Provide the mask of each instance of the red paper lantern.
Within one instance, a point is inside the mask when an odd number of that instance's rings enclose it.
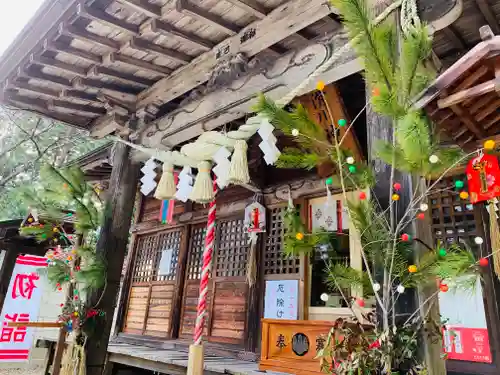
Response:
[[[489,200],[500,195],[500,169],[497,157],[489,154],[483,154],[470,160],[466,169],[470,199],[471,203],[475,204],[476,203]]]

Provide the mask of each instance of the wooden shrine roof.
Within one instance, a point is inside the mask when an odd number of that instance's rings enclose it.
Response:
[[[481,28],[485,40],[479,43],[443,73],[416,99],[415,106],[419,108],[424,108],[437,127],[437,131],[442,131],[445,139],[457,144],[464,148],[474,148],[486,139],[500,134],[500,36],[494,36],[488,26]]]

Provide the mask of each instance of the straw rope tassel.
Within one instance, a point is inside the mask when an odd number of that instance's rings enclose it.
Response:
[[[255,284],[257,275],[257,260],[256,262],[257,254],[257,245],[258,237],[257,233],[254,232],[249,235],[250,236],[249,240],[250,244],[250,250],[246,272],[246,279],[249,286],[251,287]]]
[[[235,148],[231,160],[229,174],[229,182],[231,183],[240,185],[249,183],[250,179],[247,158],[247,152],[248,146],[246,140],[239,140],[235,142]]]
[[[213,199],[210,203],[207,223],[207,227],[205,239],[205,247],[203,255],[203,260],[200,285],[199,299],[197,309],[197,315],[194,336],[194,345],[200,345],[202,340],[205,320],[208,289],[208,285],[211,267],[215,236],[216,206],[216,201],[215,196],[217,192],[217,185],[215,179],[213,182]]]
[[[200,203],[207,203],[212,202],[215,196],[212,185],[212,180],[210,175],[211,169],[211,163],[206,161],[201,161],[198,166],[198,173],[195,180],[191,194],[189,197],[190,200]]]
[[[493,255],[494,270],[498,278],[500,278],[500,235],[499,228],[496,216],[495,205],[494,201],[490,201],[489,212],[490,228],[490,232],[491,248]]]
[[[173,173],[174,169],[172,164],[168,162],[163,162],[163,170],[162,175],[155,192],[154,197],[160,200],[166,200],[170,199],[175,196],[176,191],[176,187]]]

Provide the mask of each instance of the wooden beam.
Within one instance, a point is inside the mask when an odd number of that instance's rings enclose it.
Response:
[[[106,89],[112,91],[120,93],[132,94],[136,95],[143,90],[127,85],[110,82],[106,82],[96,79],[90,78],[78,77],[73,80],[73,86],[76,88],[83,89],[87,86],[98,90],[102,89]]]
[[[488,1],[489,0],[475,0],[476,3],[478,7],[485,19],[488,24],[492,30],[494,34],[500,34],[500,29],[497,18],[496,17],[492,11],[491,7]]]
[[[61,23],[59,29],[60,34],[69,36],[73,38],[82,40],[86,42],[92,43],[108,49],[118,50],[120,47],[120,43],[111,39],[95,34],[71,24],[67,24]]]
[[[496,99],[497,96],[495,94],[491,94],[489,95],[485,95],[478,100],[474,100],[474,104],[469,107],[469,112],[473,114],[474,114],[479,111],[482,107],[486,105],[490,102]]]
[[[105,136],[113,133],[117,131],[122,132],[128,128],[127,123],[127,118],[116,113],[111,113],[107,115],[99,118],[94,121],[91,128],[91,137],[101,138]]]
[[[35,56],[31,54],[30,59],[31,63],[37,63],[41,65],[55,68],[74,74],[82,76],[86,74],[86,69],[74,64],[70,64],[48,57],[42,55],[35,58]]]
[[[96,77],[105,76],[124,81],[143,88],[148,88],[156,82],[152,80],[116,70],[107,67],[101,66],[93,66],[89,71],[87,75],[90,77]]]
[[[466,43],[460,34],[456,29],[455,27],[451,25],[441,30],[456,48],[456,49],[461,50],[467,50],[467,45]]]
[[[4,89],[11,88],[18,89],[18,90],[30,92],[34,94],[47,96],[57,98],[59,97],[59,91],[55,90],[49,88],[33,85],[28,82],[19,81],[17,80],[11,81],[7,80],[4,84]]]
[[[56,53],[61,53],[73,57],[75,56],[83,59],[91,63],[101,63],[101,57],[80,49],[78,49],[68,44],[58,41],[54,41],[50,43],[46,39],[44,42],[44,49]]]
[[[486,137],[486,135],[484,131],[476,121],[463,109],[458,105],[453,105],[452,104],[451,109],[459,118],[461,122],[465,124],[470,131],[479,139]]]
[[[18,70],[18,76],[20,77],[33,78],[41,80],[50,82],[54,84],[63,88],[72,87],[71,81],[65,78],[45,73],[41,70],[42,66],[32,65],[23,71],[20,67]]]
[[[60,93],[60,97],[64,97],[81,100],[92,102],[99,102],[98,97],[96,94],[86,93],[88,92],[78,90],[70,89],[65,89]]]
[[[219,29],[223,31],[229,35],[233,35],[239,32],[240,27],[225,20],[223,18],[213,14],[197,6],[192,4],[187,0],[176,0],[176,8],[179,12],[189,16]]]
[[[163,76],[169,75],[172,71],[170,68],[163,66],[151,63],[144,60],[139,59],[127,55],[115,53],[112,53],[103,57],[103,65],[109,65],[115,62],[117,62],[139,69],[154,73]]]
[[[150,3],[148,0],[117,0],[117,2],[131,9],[142,13],[150,17],[162,17],[162,9],[160,5]]]
[[[475,117],[476,121],[480,122],[490,115],[492,113],[497,111],[500,107],[500,98],[499,98],[495,101],[494,101],[480,111]]]
[[[237,34],[221,43],[212,50],[197,57],[189,64],[176,70],[172,75],[161,80],[152,87],[139,95],[138,109],[156,101],[167,102],[177,97],[207,81],[209,74],[216,66],[218,62],[217,56],[221,53],[235,54],[238,52],[245,53],[246,56],[251,57],[298,31],[331,13],[329,6],[322,0],[292,0],[272,11],[266,18],[254,22],[243,29]],[[251,38],[243,39],[244,34],[255,34]]]
[[[77,12],[80,17],[86,18],[98,22],[115,29],[118,29],[123,32],[128,34],[137,35],[139,34],[139,26],[132,24],[120,19],[116,18],[111,15],[100,9],[95,8],[88,5],[78,4],[77,8]]]
[[[173,36],[188,42],[196,45],[206,50],[212,49],[216,44],[208,40],[204,39],[200,37],[195,34],[183,31],[163,21],[156,19],[154,19],[140,28],[144,31],[148,27],[152,32],[168,36]]]
[[[254,0],[225,0],[228,2],[250,14],[260,19],[265,18],[268,12],[269,12],[268,9],[261,4]]]
[[[455,93],[437,101],[438,108],[444,108],[452,106],[457,104],[468,99],[470,99],[495,91],[495,86],[499,83],[497,79],[493,79],[480,84],[470,88]]]
[[[58,322],[27,322],[23,323],[17,322],[10,322],[6,325],[9,327],[18,327],[39,328],[60,328],[64,326],[64,323]]]
[[[121,48],[124,49],[129,47],[138,50],[146,51],[157,55],[162,56],[180,63],[184,64],[188,63],[194,58],[186,54],[149,41],[145,39],[134,37]]]
[[[86,113],[94,117],[97,115],[101,116],[106,114],[106,110],[101,107],[101,108],[89,105],[73,103],[58,99],[59,100],[55,100],[49,101],[49,107],[48,105],[49,110],[57,110],[58,107],[66,111],[76,111]]]

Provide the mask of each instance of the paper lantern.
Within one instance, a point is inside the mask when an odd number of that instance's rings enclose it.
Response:
[[[497,157],[493,155],[483,154],[470,160],[466,169],[470,200],[472,204],[492,199],[496,197],[500,196],[500,169]]]

